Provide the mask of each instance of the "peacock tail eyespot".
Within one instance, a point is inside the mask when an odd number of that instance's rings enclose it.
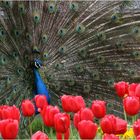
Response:
[[[43,43],[47,43],[48,41],[48,37],[45,33],[42,37],[42,41]]]
[[[0,32],[2,36],[4,35],[4,31],[2,29]]]
[[[53,14],[54,13],[57,11],[57,8],[55,4],[54,3],[50,3],[48,6],[48,9],[49,13]]]
[[[80,24],[79,23],[76,27],[76,32],[79,33],[84,33],[86,28],[85,27],[84,25]]]
[[[36,11],[33,13],[33,20],[35,24],[39,24],[41,20],[40,13]]]
[[[25,8],[24,4],[19,4],[18,6],[18,10],[21,15],[25,14]]]
[[[3,1],[2,3],[5,8],[12,8],[13,6],[13,2],[11,1]]]
[[[71,2],[69,5],[69,9],[73,11],[78,11],[79,8],[78,3],[74,2]]]
[[[66,35],[67,31],[65,28],[62,28],[58,30],[58,34],[60,37],[64,37]]]
[[[30,41],[32,40],[32,36],[28,33],[26,33],[26,38],[29,42]]]

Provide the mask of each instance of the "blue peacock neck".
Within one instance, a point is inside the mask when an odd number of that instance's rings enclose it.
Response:
[[[39,72],[38,69],[34,68],[33,67],[34,76],[35,80],[34,78],[35,82],[34,80],[35,86],[35,94],[37,95],[38,94],[47,96],[46,97],[49,104],[50,102],[50,98],[48,90],[44,82],[41,77]]]
[[[39,81],[39,82],[43,81],[38,70],[39,69],[33,68],[33,69],[34,74],[35,82]]]

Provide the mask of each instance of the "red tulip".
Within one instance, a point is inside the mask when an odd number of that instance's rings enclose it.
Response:
[[[67,132],[64,133],[64,134],[64,140],[68,140],[70,136],[70,129],[68,129]],[[60,133],[56,132],[56,136],[57,140],[62,140],[63,134],[63,133]]]
[[[140,108],[140,105],[139,98],[134,96],[127,96],[127,97],[123,99],[123,105],[125,110],[128,115],[133,116],[131,115],[135,115],[139,112]]]
[[[92,102],[92,107],[91,108],[93,113],[96,118],[101,118],[105,116],[106,114],[106,108],[105,104],[107,104],[103,101],[99,100],[96,100]]]
[[[130,84],[128,89],[129,93],[129,96],[136,96],[135,92],[136,88],[138,85],[137,83],[134,83]]]
[[[126,132],[127,128],[127,122],[119,118],[120,117],[116,117],[113,115],[106,115],[101,121],[100,125],[101,125],[102,130],[104,133],[113,134],[122,134]]]
[[[81,108],[85,108],[86,105],[85,104],[84,100],[82,96],[75,96],[74,98],[77,105],[77,109],[76,107],[73,111],[74,113],[78,112]]]
[[[48,105],[48,103],[46,97],[47,96],[41,95],[36,95],[35,97],[35,101],[37,108],[43,109],[43,107]]]
[[[83,120],[89,120],[93,121],[94,117],[94,116],[91,109],[87,108],[82,108],[79,112],[75,113],[74,118],[74,125],[77,129],[78,127],[78,123]]]
[[[69,95],[64,95],[61,97],[62,107],[65,112],[71,112],[72,108],[71,110],[71,105],[69,101],[70,97],[71,98],[73,97]]]
[[[140,136],[139,134],[136,138],[136,140],[140,140]]]
[[[137,88],[136,86],[135,94],[138,98],[139,97],[140,100],[140,84],[138,84]]]
[[[83,98],[81,97],[83,96],[75,96],[67,95],[63,95],[61,98],[62,106],[64,111],[67,112],[78,112],[80,109],[85,107],[85,103]]]
[[[57,113],[54,117],[55,130],[59,133],[66,133],[70,126],[70,116],[68,114],[64,113]]]
[[[10,119],[7,119],[0,121],[0,125],[1,135],[3,139],[15,139],[18,133],[18,121],[16,120]]]
[[[20,111],[19,110],[15,105],[11,106],[6,105],[2,105],[1,107],[0,105],[0,118],[1,120],[6,119],[13,119],[18,121],[19,123],[20,117]]]
[[[44,133],[40,131],[38,131],[32,135],[31,140],[49,140],[48,136]]]
[[[48,105],[50,106],[44,107],[43,111],[44,109],[44,114],[42,116],[44,123],[46,126],[54,127],[54,118],[55,114],[59,113],[60,112],[58,107],[57,106],[53,106],[55,107]]]
[[[116,90],[118,96],[120,97],[124,97],[125,94],[128,94],[128,85],[129,87],[128,83],[127,83],[123,81],[117,83],[115,83],[114,86]]]
[[[133,129],[135,136],[139,136],[140,134],[140,119],[138,119],[138,120],[134,122],[133,127]]]
[[[21,107],[23,115],[28,117],[33,115],[35,112],[35,108],[33,104],[30,100],[24,100],[23,102],[22,100],[22,104]]]
[[[118,117],[116,117],[116,125],[114,134],[124,134],[127,130],[127,122],[125,120],[121,119]]]
[[[107,134],[105,133],[102,140],[119,140],[119,137],[113,134]]]
[[[64,140],[68,140],[70,136],[70,129],[68,129],[67,132],[64,133]]]
[[[60,133],[56,132],[56,136],[57,140],[62,140],[62,133]]]
[[[79,122],[78,127],[78,131],[81,139],[91,139],[95,138],[97,130],[97,125],[91,121],[87,120],[82,120],[84,121]]]
[[[101,121],[100,125],[102,129],[103,132],[106,133],[110,134],[114,134],[114,132],[116,125],[115,127],[116,123],[116,117],[113,115],[106,115]]]

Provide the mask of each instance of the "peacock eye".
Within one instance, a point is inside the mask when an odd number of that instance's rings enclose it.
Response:
[[[140,31],[137,29],[135,29],[134,32],[137,33]]]
[[[13,52],[13,57],[16,59],[18,57],[18,53],[17,52]]]
[[[32,36],[28,33],[26,33],[26,38],[29,42],[30,41],[32,40]]]
[[[4,31],[2,29],[1,34],[2,35],[4,35]]]
[[[4,1],[3,3],[6,8],[12,8],[13,3],[11,2],[13,1]]]
[[[57,8],[56,10],[56,5],[52,3],[50,3],[48,7],[48,9],[49,13],[53,13],[56,12]]]
[[[61,28],[60,30],[59,28],[58,34],[61,38],[62,37],[67,33],[67,30],[63,28]]]
[[[7,81],[11,81],[12,80],[11,77],[7,77]]]
[[[98,99],[99,99],[99,95],[95,95],[95,98]]]
[[[114,79],[111,79],[107,81],[108,85],[108,86],[112,87],[114,83]]]
[[[25,13],[25,9],[24,4],[19,4],[18,6],[18,10],[20,14],[24,14]]]
[[[9,5],[9,3],[10,2],[6,1],[6,5]]]
[[[133,57],[138,58],[139,58],[140,54],[140,52],[139,51],[136,51],[132,52]]]
[[[73,2],[71,4],[70,2],[69,9],[73,11],[78,11],[79,8],[78,3],[74,2]]]
[[[114,14],[112,17],[112,20],[115,20],[117,18]]]
[[[103,32],[99,32],[99,34],[98,32],[96,36],[99,42],[100,40],[101,42],[106,40],[106,34]]]
[[[33,16],[33,20],[35,24],[41,23],[40,22],[40,14],[38,12],[34,12]]]
[[[76,31],[77,33],[81,33],[85,32],[85,28],[84,25],[80,24],[79,23],[76,27]]]
[[[0,38],[1,40],[5,38],[5,31],[1,29],[0,32]]]
[[[110,103],[108,103],[107,106],[108,108],[112,108],[112,104]]]
[[[47,43],[48,39],[48,37],[45,33],[42,37],[42,41],[43,43]]]
[[[15,89],[14,87],[13,92],[16,93],[17,91],[16,87]]]
[[[14,30],[14,33],[15,37],[19,37],[20,35],[20,31],[16,30]]]
[[[6,64],[6,58],[4,56],[2,59],[2,63],[3,65]]]
[[[139,29],[140,31],[139,27],[133,27],[131,30],[132,35],[136,36],[134,37],[138,36],[139,38]]]
[[[19,35],[19,33],[20,32],[16,31],[16,35]]]
[[[43,54],[44,59],[46,59],[47,60],[49,56],[49,54],[47,52]]]

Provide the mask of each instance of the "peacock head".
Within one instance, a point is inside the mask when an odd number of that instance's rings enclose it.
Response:
[[[38,59],[34,59],[34,65],[33,63],[34,68],[39,69],[42,65],[43,67],[43,65],[42,61]]]

